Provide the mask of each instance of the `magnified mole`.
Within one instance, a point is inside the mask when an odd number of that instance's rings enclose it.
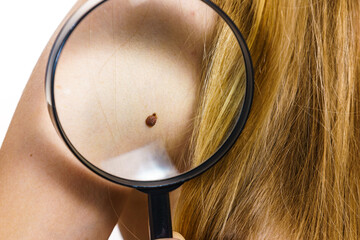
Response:
[[[156,123],[157,119],[157,117],[156,113],[151,114],[153,115],[148,116],[145,122],[146,124],[149,128],[153,127]]]

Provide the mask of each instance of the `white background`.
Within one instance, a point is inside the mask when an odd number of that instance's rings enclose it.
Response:
[[[4,138],[17,104],[28,79],[41,53],[54,31],[76,1],[77,0],[17,0],[1,1],[0,12],[0,146]],[[118,229],[115,229],[109,239],[113,240],[117,240],[121,239]]]

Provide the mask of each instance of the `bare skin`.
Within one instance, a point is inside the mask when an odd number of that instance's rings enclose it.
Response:
[[[51,122],[45,101],[44,84],[45,69],[50,49],[54,41],[54,36],[49,42],[39,60],[27,84],[13,118],[0,152],[0,239],[107,239],[118,220],[124,239],[148,239],[146,196],[134,190],[113,184],[95,175],[88,170],[71,154],[57,134]],[[176,69],[163,68],[163,72],[151,75],[150,80],[156,85],[159,76],[174,74],[166,71],[176,71],[179,77],[173,79],[167,90],[176,92],[178,96],[171,104],[184,106],[178,112],[174,112],[174,106],[160,105],[155,106],[150,104],[144,110],[142,102],[126,111],[137,109],[128,121],[122,123],[127,124],[135,122],[141,122],[141,127],[135,127],[140,135],[159,127],[154,133],[148,134],[149,138],[164,131],[176,132],[182,129],[184,125],[192,116],[193,111],[192,107],[196,101],[196,75],[200,51],[197,53],[191,52],[180,57],[183,64]],[[99,42],[91,42],[93,49],[105,45],[110,50],[99,55],[107,59],[113,54],[116,42],[98,38]],[[159,120],[154,128],[150,129],[143,123],[148,114],[156,111],[164,124]],[[73,46],[81,53],[87,49],[84,45],[75,45],[83,42],[80,29],[78,38],[74,38]],[[129,132],[125,132],[115,136],[114,147],[124,141],[124,136],[128,139]],[[142,93],[143,99],[149,100],[154,93],[144,88]],[[101,20],[93,18],[94,28],[103,28]],[[168,143],[175,149],[181,144],[177,138]],[[95,139],[100,143],[107,140],[108,134]],[[89,137],[79,134],[79,145]],[[150,61],[144,53],[137,53],[143,57],[142,62]],[[184,7],[189,17],[194,15],[189,8]],[[141,75],[143,84],[148,84],[149,79]],[[173,32],[180,40],[183,32]],[[74,7],[73,11],[85,1],[81,0]],[[156,6],[156,1],[152,1],[155,5],[148,5],[147,9]],[[101,127],[103,124],[100,119],[96,124]],[[82,127],[76,124],[68,127],[73,128]],[[130,45],[128,54],[134,54]],[[69,63],[64,57],[63,66]],[[75,62],[77,57],[72,56],[71,61]],[[103,31],[114,31],[114,27]],[[118,120],[118,115],[114,115],[114,121]],[[164,57],[164,64],[170,59]],[[170,48],[163,54],[171,53]],[[90,31],[84,27],[83,33]],[[196,50],[202,44],[194,46]],[[123,129],[129,129],[123,126],[117,126]],[[140,144],[134,139],[133,144]],[[126,88],[132,90],[131,84]],[[110,57],[110,61],[117,59]],[[77,69],[77,73],[84,75]],[[126,75],[126,71],[119,74]],[[120,92],[116,96],[125,94]],[[109,152],[115,150],[110,147]],[[113,93],[107,93],[108,97]],[[120,100],[117,106],[121,106]],[[124,1],[122,6],[126,6]],[[138,69],[128,69],[134,71]]]

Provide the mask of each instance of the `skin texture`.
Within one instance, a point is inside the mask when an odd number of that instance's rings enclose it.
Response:
[[[0,212],[1,216],[0,225],[0,239],[107,239],[117,219],[109,202],[109,194],[117,199],[118,206],[124,201],[128,189],[110,184],[101,179],[96,177],[84,168],[67,150],[56,133],[47,112],[43,88],[46,63],[53,37],[41,56],[25,89],[18,106],[1,149],[0,156],[0,172],[1,176],[0,183]],[[122,210],[118,207],[117,212]]]
[[[57,134],[51,122],[45,101],[44,80],[46,63],[54,37],[48,43],[35,68],[24,91],[11,123],[0,152],[0,239],[107,239],[118,220],[125,239],[148,239],[146,196],[134,190],[107,182],[89,171],[71,154]],[[136,52],[143,66],[141,71],[134,65],[127,66],[116,63],[117,55],[133,56],[145,37],[155,33],[149,32],[142,36],[133,35],[134,39],[127,48],[116,49],[117,44],[129,41],[123,38],[135,26],[122,25],[125,34],[120,34],[114,30],[114,25],[108,28],[103,25],[107,20],[118,22],[120,16],[108,14],[109,18],[93,18],[83,24],[70,40],[69,49],[59,63],[59,75],[64,84],[75,73],[85,77],[87,69],[70,69],[84,60],[105,62],[100,72],[105,80],[110,79],[116,82],[121,78],[116,76],[128,76],[137,72],[137,84],[129,84],[118,91],[109,91],[114,87],[105,88],[100,94],[99,106],[108,106],[107,101],[116,102],[111,108],[104,109],[103,117],[91,122],[94,129],[106,129],[104,121],[123,123],[95,138],[88,134],[89,126],[80,123],[89,122],[89,112],[97,116],[98,108],[80,108],[69,111],[64,110],[62,116],[66,119],[76,118],[80,121],[70,121],[66,126],[69,131],[74,130],[74,138],[81,149],[90,155],[107,157],[115,152],[120,153],[152,141],[165,132],[183,131],[192,115],[193,107],[196,102],[197,78],[202,43],[199,36],[194,35],[192,41],[185,41],[186,31],[189,24],[200,19],[184,5],[185,26],[172,28],[177,23],[174,19],[168,22],[169,28],[178,30],[160,36],[159,40],[168,40],[176,37],[178,46],[167,46],[163,52],[155,51],[151,53],[155,57],[159,57],[158,65],[165,65],[159,72],[151,72],[154,66],[148,52]],[[174,98],[170,105],[165,101],[169,96],[160,95],[160,99],[154,98],[154,91],[162,91],[164,82],[159,76],[175,76],[167,81],[167,93]],[[144,123],[147,113],[155,111],[161,119],[154,128],[150,129]],[[171,55],[189,42],[192,44],[191,51],[178,56],[178,62],[170,68],[165,66],[176,59]],[[185,140],[181,137],[171,139],[166,142],[172,155],[176,156],[176,150]],[[147,10],[158,7],[159,1],[152,1],[152,4],[144,5],[136,10],[145,14]],[[82,103],[90,101],[85,97],[93,94],[76,95],[70,102]],[[141,91],[141,97],[139,102],[130,101],[135,91]],[[94,35],[88,40],[89,33],[100,30],[111,35]],[[110,4],[102,10],[108,13],[113,9],[120,9],[119,6]],[[59,95],[67,93],[65,85],[58,85]],[[84,55],[89,45],[95,59]],[[109,142],[111,137],[112,144],[103,151],[102,142]],[[207,29],[199,21],[198,28],[199,32],[203,32]],[[130,6],[128,1],[122,1],[124,11]],[[167,17],[166,11],[160,11],[158,16]],[[72,11],[85,2],[80,0]],[[135,135],[149,137],[140,140]],[[95,141],[93,145],[88,144],[88,139]],[[150,80],[151,90],[142,86],[148,86]],[[142,125],[128,126],[138,122]],[[123,129],[120,135],[117,128]],[[134,19],[133,24],[140,24]],[[123,107],[133,103],[129,108]],[[120,99],[127,94],[128,98]],[[124,18],[132,16],[124,14]],[[143,100],[149,103],[144,105]],[[159,83],[162,87],[156,87]]]

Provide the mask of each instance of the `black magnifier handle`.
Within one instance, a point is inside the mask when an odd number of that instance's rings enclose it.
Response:
[[[172,229],[171,214],[169,196],[169,192],[162,192],[158,193],[148,193],[148,200],[149,218],[150,234],[151,240],[162,238],[172,238]]]

